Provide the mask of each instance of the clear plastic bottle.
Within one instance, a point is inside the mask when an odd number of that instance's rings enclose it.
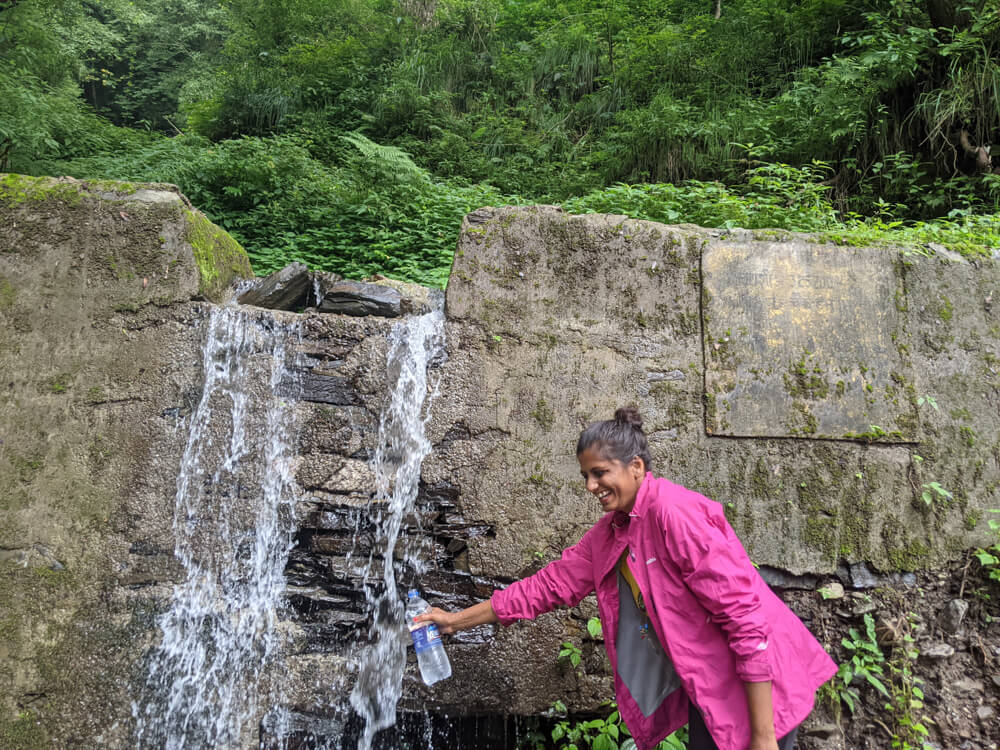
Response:
[[[426,601],[421,598],[418,589],[409,590],[405,612],[406,620],[414,645],[422,678],[426,685],[432,685],[451,676],[452,672],[450,663],[442,643],[437,627],[433,622],[414,624],[414,617],[431,609]]]

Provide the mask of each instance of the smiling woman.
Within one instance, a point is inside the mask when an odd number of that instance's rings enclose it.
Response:
[[[445,634],[493,621],[507,626],[520,619],[531,619],[558,606],[576,606],[587,594],[596,593],[620,713],[640,750],[652,748],[667,735],[689,722],[689,750],[792,750],[797,728],[811,711],[816,689],[836,672],[836,666],[806,627],[762,581],[718,503],[650,473],[651,460],[639,413],[633,406],[618,409],[613,419],[592,424],[580,435],[576,453],[587,490],[596,496],[605,513],[578,543],[537,573],[493,594],[491,599],[454,614],[436,608],[419,618],[433,620]]]

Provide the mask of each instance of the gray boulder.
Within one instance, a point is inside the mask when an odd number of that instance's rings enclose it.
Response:
[[[305,306],[312,288],[312,278],[306,264],[295,262],[268,276],[256,286],[238,297],[238,303],[276,310],[296,311]]]
[[[317,275],[321,295],[318,310],[322,312],[336,313],[360,317],[371,315],[386,317],[398,317],[406,312],[403,295],[396,289],[380,284],[346,280],[331,280],[325,275]]]

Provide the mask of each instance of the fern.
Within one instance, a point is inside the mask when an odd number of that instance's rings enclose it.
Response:
[[[374,187],[386,187],[394,185],[428,185],[430,181],[427,172],[416,164],[406,152],[397,147],[377,144],[358,132],[340,135],[340,139],[352,146],[358,151],[361,158],[355,165],[359,173]]]

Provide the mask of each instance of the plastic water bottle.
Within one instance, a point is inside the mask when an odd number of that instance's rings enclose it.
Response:
[[[406,619],[414,645],[422,678],[426,685],[432,685],[451,676],[452,672],[450,663],[444,648],[436,625],[432,622],[414,623],[414,617],[429,610],[430,606],[420,595],[418,589],[409,590],[405,613]]]

